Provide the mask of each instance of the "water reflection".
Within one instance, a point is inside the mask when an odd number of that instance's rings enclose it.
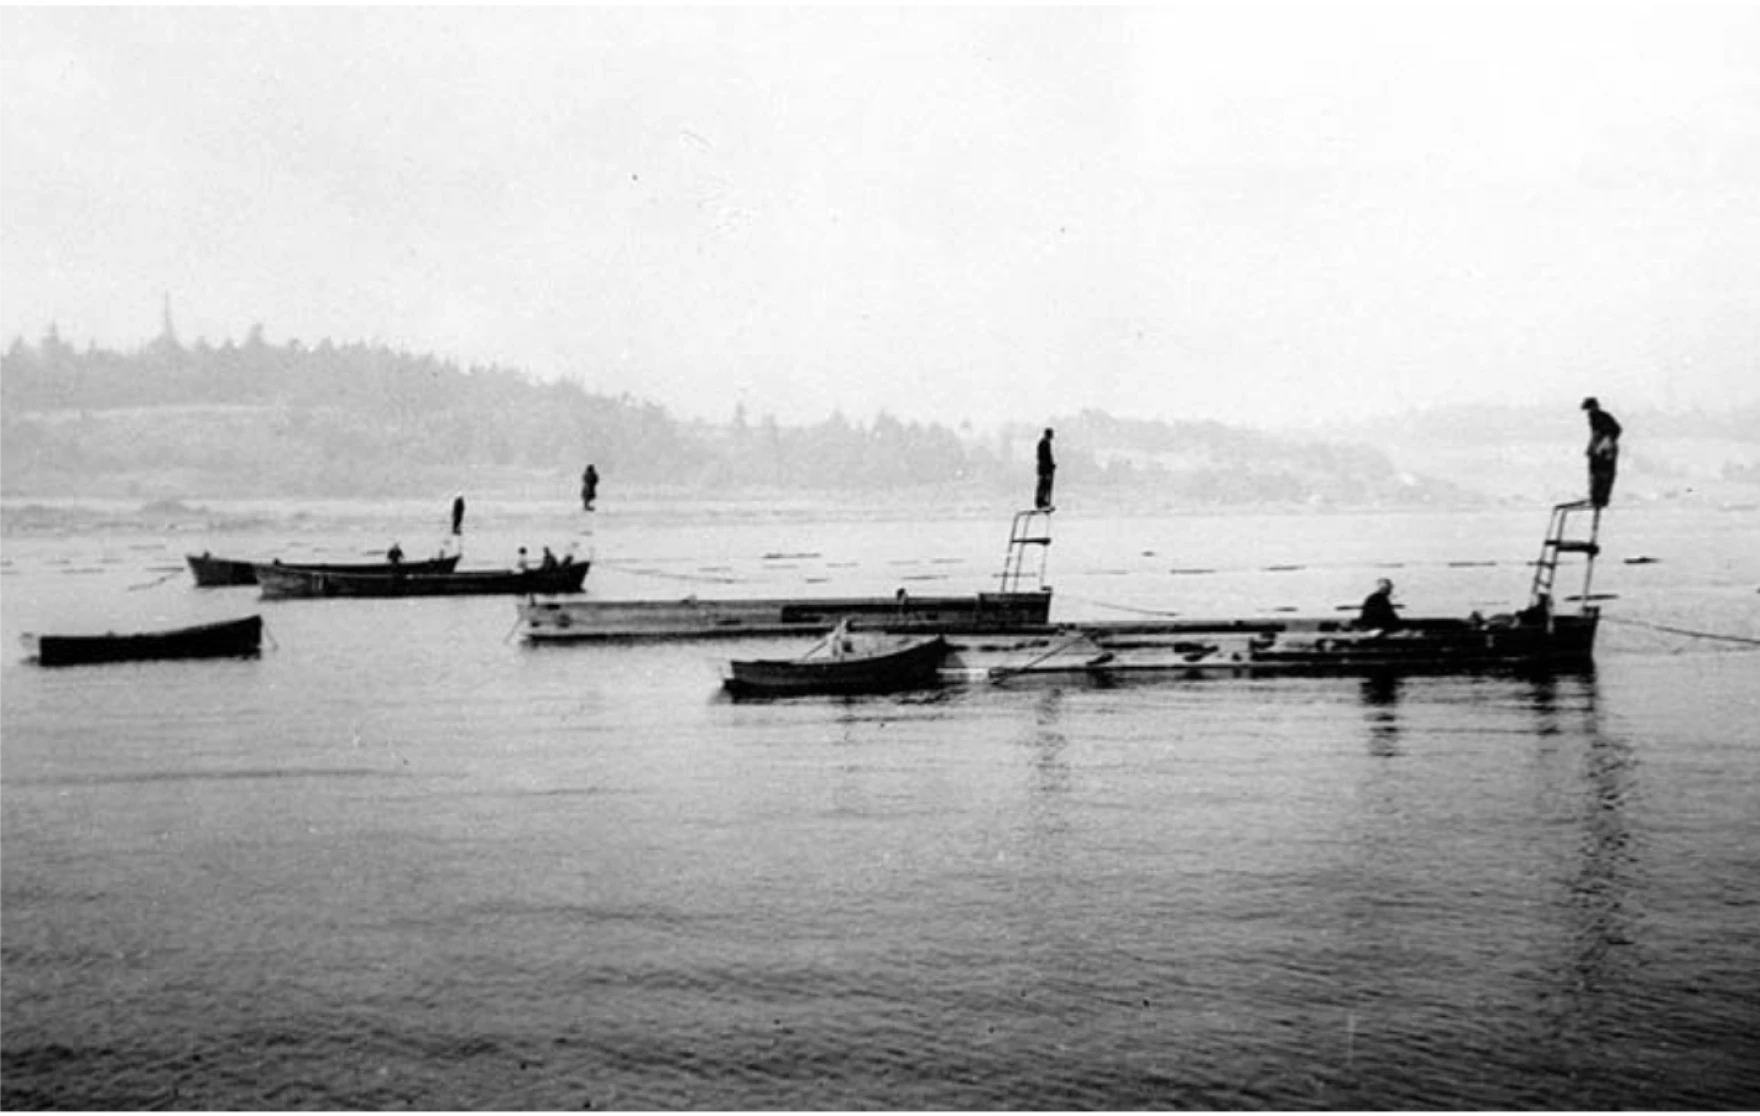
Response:
[[[1614,973],[1617,956],[1611,950],[1632,943],[1633,919],[1629,900],[1637,875],[1637,850],[1625,810],[1638,791],[1639,762],[1631,744],[1620,735],[1606,732],[1600,722],[1592,676],[1579,681],[1578,709],[1586,746],[1582,761],[1576,807],[1581,828],[1575,869],[1569,882],[1575,945],[1575,969],[1580,991],[1595,995]]]
[[[1639,882],[1639,849],[1626,811],[1638,794],[1641,767],[1631,742],[1602,725],[1593,669],[1573,673],[1536,675],[1526,679],[1525,702],[1534,715],[1536,735],[1560,740],[1558,754],[1567,761],[1559,770],[1562,782],[1554,787],[1559,808],[1572,825],[1573,842],[1560,852],[1567,864],[1561,878],[1566,931],[1555,1022],[1558,1036],[1570,1042],[1599,1043],[1606,1028],[1618,1025],[1610,1005],[1616,1003],[1630,964],[1626,947],[1634,943],[1637,920],[1632,897]]]
[[[1035,794],[1063,794],[1071,788],[1071,770],[1067,756],[1068,740],[1059,727],[1065,698],[1062,689],[1044,692],[1035,705],[1033,723],[1025,741],[1033,757],[1034,788]]]
[[[1370,735],[1370,751],[1372,755],[1387,757],[1395,756],[1401,753],[1399,741],[1401,730],[1397,709],[1403,686],[1403,679],[1396,673],[1375,673],[1367,676],[1361,681],[1360,698],[1366,710],[1366,720]]]

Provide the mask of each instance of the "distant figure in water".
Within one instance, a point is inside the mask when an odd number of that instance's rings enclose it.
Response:
[[[1605,507],[1609,504],[1617,467],[1618,443],[1622,430],[1621,425],[1609,412],[1602,410],[1595,396],[1583,399],[1581,408],[1586,411],[1590,428],[1590,438],[1586,452],[1589,471],[1589,496],[1591,504],[1597,509]]]
[[[594,510],[599,476],[594,465],[589,463],[582,476],[581,497],[584,510]]]
[[[462,534],[462,524],[465,512],[465,502],[463,497],[460,493],[453,502],[451,513],[451,534],[456,536]]]
[[[1052,451],[1052,443],[1054,432],[1051,428],[1046,428],[1037,446],[1037,483],[1035,495],[1035,510],[1053,510],[1052,499],[1052,490],[1056,465]]]
[[[1393,584],[1389,579],[1383,578],[1378,580],[1374,591],[1364,599],[1355,627],[1366,630],[1393,630],[1401,624],[1391,599]]]
[[[403,558],[403,552],[399,543],[394,542],[387,553],[387,559],[390,564],[395,565],[400,564]]]

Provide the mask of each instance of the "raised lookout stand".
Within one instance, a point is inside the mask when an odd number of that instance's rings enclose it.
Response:
[[[1243,674],[1381,670],[1443,670],[1525,665],[1580,666],[1590,662],[1600,611],[1588,601],[1602,510],[1585,501],[1556,505],[1537,561],[1528,606],[1506,615],[1403,619],[1394,629],[1365,630],[1338,618],[1179,620],[1055,623],[1050,620],[1051,590],[1045,583],[1052,510],[1017,511],[997,591],[963,596],[858,597],[652,600],[528,599],[519,605],[520,629],[527,643],[681,640],[823,635],[844,619],[856,630],[943,636],[948,650],[939,672],[942,681],[999,680],[1014,676],[1075,673],[1104,676],[1157,672]],[[1575,612],[1556,611],[1553,593],[1561,558],[1572,553],[1584,558],[1584,580]],[[1570,535],[1583,513],[1589,513],[1586,536]]]

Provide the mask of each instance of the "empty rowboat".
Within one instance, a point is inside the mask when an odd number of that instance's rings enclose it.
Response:
[[[725,689],[738,696],[782,696],[816,694],[869,694],[895,692],[935,685],[949,646],[943,637],[904,639],[872,637],[858,649],[850,640],[847,624],[841,626],[800,658],[784,660],[732,660],[724,680]]]
[[[253,656],[259,653],[263,628],[261,616],[253,615],[239,619],[155,632],[121,633],[111,632],[93,635],[43,635],[35,637],[37,661],[44,667],[146,660],[212,658]]]

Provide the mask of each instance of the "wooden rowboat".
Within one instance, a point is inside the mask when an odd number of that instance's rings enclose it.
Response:
[[[112,632],[99,635],[43,635],[35,637],[37,662],[45,667],[143,660],[208,658],[253,656],[259,653],[263,626],[261,616],[253,615],[239,619],[164,631],[120,634]]]
[[[197,587],[220,587],[258,584],[254,562],[217,558],[205,553],[200,555],[185,555]],[[455,569],[461,557],[455,554],[432,559],[403,562],[396,567],[386,562],[362,563],[280,563],[291,568],[339,573],[389,573],[395,568],[418,573],[447,573]]]
[[[471,570],[434,573],[401,571],[363,574],[317,570],[274,564],[258,564],[253,567],[264,598],[302,598],[335,597],[370,598],[430,596],[556,594],[580,592],[591,563],[570,561],[551,568]]]
[[[949,645],[942,636],[900,640],[876,640],[859,648],[849,647],[848,626],[841,626],[800,658],[785,660],[732,660],[723,684],[729,692],[739,696],[781,696],[815,694],[874,694],[933,686]]]

